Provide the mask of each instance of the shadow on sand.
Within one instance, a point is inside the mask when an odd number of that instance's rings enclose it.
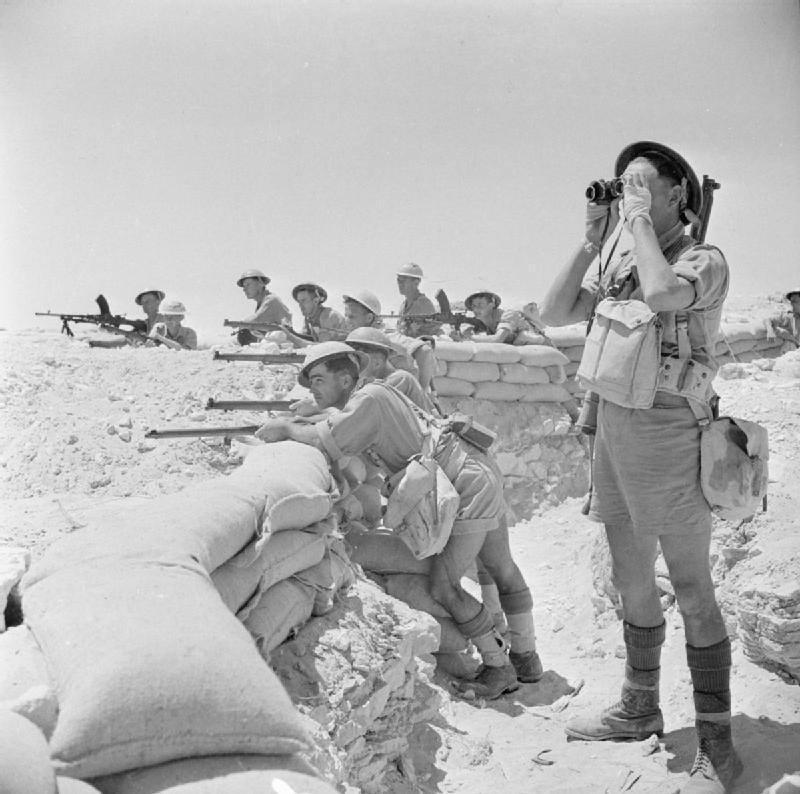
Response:
[[[744,765],[744,771],[733,790],[734,794],[757,794],[780,778],[783,774],[800,770],[800,723],[783,724],[765,717],[754,718],[741,714],[733,717],[732,724],[735,745]],[[676,773],[690,770],[694,758],[697,744],[695,729],[688,727],[666,734],[664,738],[666,749],[675,754],[668,763],[668,770]]]

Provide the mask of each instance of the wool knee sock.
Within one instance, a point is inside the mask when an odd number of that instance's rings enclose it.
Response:
[[[687,660],[693,683],[693,692],[696,715],[696,726],[701,739],[706,732],[714,738],[721,738],[725,735],[730,736],[731,708],[730,678],[731,658],[731,649],[730,640],[726,637],[723,641],[711,646],[700,648],[686,644]]]
[[[492,618],[484,605],[475,617],[466,622],[456,624],[463,635],[472,641],[480,654],[483,662],[486,666],[501,667],[509,663],[504,642],[494,629]]]
[[[532,612],[533,601],[530,589],[526,588],[510,593],[504,593],[500,595],[500,602],[505,613],[509,628],[508,637],[510,648],[513,653],[525,653],[536,650],[535,630]]]

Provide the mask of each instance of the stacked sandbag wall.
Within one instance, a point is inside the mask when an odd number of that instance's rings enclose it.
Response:
[[[492,449],[504,477],[506,499],[514,520],[522,520],[547,506],[557,504],[567,497],[584,495],[588,487],[588,467],[584,440],[573,430],[572,419],[576,412],[576,404],[572,394],[574,387],[568,374],[572,369],[570,358],[541,336],[541,343],[522,346],[437,340],[435,352],[437,368],[434,384],[444,413],[463,412],[494,431],[498,437]],[[573,332],[575,344],[565,335],[568,350],[583,342],[584,329],[576,328]]]
[[[378,792],[408,754],[409,736],[417,722],[433,720],[438,703],[428,679],[440,634],[432,617],[413,611],[369,583],[358,582],[338,528],[347,481],[335,479],[324,456],[314,448],[292,442],[254,446],[237,472],[148,502],[137,500],[89,511],[82,529],[54,543],[22,580],[24,623],[0,634],[0,717],[25,718],[50,745],[42,779],[60,775],[89,781],[103,794],[131,794],[146,790],[242,794],[281,782],[310,794],[331,794],[331,787],[315,776],[309,757],[329,780]],[[28,563],[16,553],[7,555],[4,591],[12,588]],[[307,678],[299,681],[295,652],[305,657]],[[366,470],[352,465],[346,473],[355,485]],[[291,635],[298,635],[289,653],[282,644]],[[0,746],[1,761],[17,750]],[[293,703],[278,681],[290,685]]]

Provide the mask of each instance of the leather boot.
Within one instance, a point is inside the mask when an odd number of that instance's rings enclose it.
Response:
[[[743,765],[733,746],[731,737],[730,724],[721,724],[702,721],[696,721],[699,742],[698,750],[690,773],[688,783],[680,789],[681,794],[726,794],[743,770]]]
[[[515,691],[519,688],[516,671],[511,663],[507,663],[499,667],[483,665],[474,679],[470,681],[457,682],[456,687],[460,694],[465,695],[470,692],[477,698],[492,700],[496,699],[507,693]]]
[[[663,716],[659,706],[659,670],[647,671],[635,670],[628,665],[619,701],[596,716],[576,717],[569,721],[565,727],[565,731],[569,737],[589,741],[597,741],[619,739],[628,739],[643,740],[654,734],[662,736],[664,727]]]
[[[518,653],[511,651],[509,655],[510,660],[516,672],[518,681],[525,683],[536,683],[543,677],[544,673],[542,664],[539,655],[534,649],[533,651]]]

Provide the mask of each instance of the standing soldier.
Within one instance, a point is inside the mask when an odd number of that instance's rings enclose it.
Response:
[[[304,320],[303,333],[310,338],[310,341],[288,331],[286,332],[296,347],[302,347],[312,343],[328,341],[342,341],[347,335],[348,331],[347,324],[343,316],[331,308],[323,305],[328,296],[327,291],[316,283],[309,282],[296,285],[292,291],[292,296],[300,307]]]
[[[665,623],[655,582],[654,565],[660,544],[684,623],[687,659],[693,685],[699,748],[683,794],[723,794],[738,776],[743,766],[732,744],[730,687],[731,645],[716,599],[709,561],[712,515],[700,486],[700,425],[684,389],[691,377],[666,389],[659,387],[651,408],[628,408],[600,395],[594,453],[590,517],[605,524],[612,560],[614,581],[621,594],[627,662],[620,700],[599,714],[571,720],[565,729],[570,737],[591,741],[624,738],[644,739],[664,728],[659,702],[660,653],[665,637]],[[701,211],[702,195],[695,172],[681,156],[662,144],[644,141],[627,146],[617,158],[615,175],[623,179],[624,195],[607,203],[588,203],[584,238],[559,274],[545,298],[542,319],[554,326],[590,319],[598,299],[643,303],[659,317],[663,330],[661,361],[692,358],[692,371],[705,373],[709,389],[694,407],[710,418],[711,381],[718,366],[713,357],[729,280],[728,263],[716,247],[697,243],[685,233],[685,226]],[[633,240],[633,248],[595,276],[586,273],[617,223],[620,209]]]
[[[397,330],[401,333],[411,337],[441,334],[441,324],[430,319],[438,310],[430,299],[420,291],[419,287],[423,274],[422,268],[414,263],[409,263],[400,267],[397,273],[397,282],[399,293],[405,297],[400,309]]]
[[[245,322],[271,323],[277,326],[287,325],[291,326],[291,313],[279,297],[270,292],[267,287],[271,279],[258,269],[251,269],[242,273],[236,283],[243,290],[246,297],[256,302],[256,309],[252,314],[244,318]],[[266,331],[245,329],[240,329],[237,333],[237,339],[241,345],[247,345],[258,341],[265,336]]]
[[[139,293],[134,300],[137,305],[141,306],[146,316],[146,332],[149,334],[159,319],[159,307],[165,296],[165,292],[158,290],[150,290]]]

